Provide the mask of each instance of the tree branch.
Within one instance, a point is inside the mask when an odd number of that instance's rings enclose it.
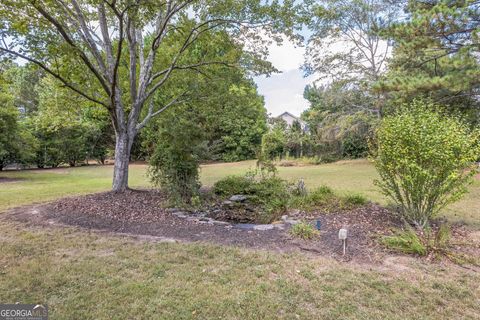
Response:
[[[31,1],[33,7],[46,19],[53,25],[54,25],[57,30],[67,43],[73,48],[74,48],[86,65],[99,81],[106,93],[110,95],[111,93],[110,89],[102,76],[82,50],[80,49],[69,35],[68,33],[58,20],[57,20],[51,15],[42,7],[38,5],[36,1]]]
[[[70,83],[60,75],[54,72],[43,63],[42,62],[22,54],[9,49],[0,47],[0,50],[16,56],[23,59],[35,64],[44,70],[55,78],[63,83],[64,85],[90,101],[97,103],[109,109],[108,105],[101,101],[92,97],[79,89],[74,85]]]
[[[145,117],[141,122],[137,124],[136,129],[137,131],[143,128],[150,120],[152,118],[158,115],[163,112],[168,108],[173,105],[181,103],[187,100],[180,100],[180,98],[185,96],[187,92],[184,92],[184,93],[177,97],[173,99],[168,103],[155,112],[153,111],[154,107],[153,103],[153,99],[150,100],[148,113]]]

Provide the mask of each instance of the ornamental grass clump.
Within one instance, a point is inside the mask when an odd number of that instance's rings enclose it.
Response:
[[[315,229],[312,225],[304,221],[301,222],[296,224],[292,226],[291,230],[290,228],[290,233],[292,236],[306,240],[310,240],[314,238],[319,235],[319,231]]]
[[[373,162],[381,178],[374,182],[387,197],[393,201],[398,207],[402,217],[409,223],[418,227],[423,228],[428,225],[430,220],[449,204],[461,198],[467,191],[467,185],[472,182],[473,175],[477,172],[475,161],[480,157],[480,135],[478,130],[472,130],[457,117],[448,117],[439,112],[433,110],[439,108],[429,102],[416,101],[409,105],[404,107],[395,115],[385,117],[380,126],[377,130],[375,144],[371,146]]]

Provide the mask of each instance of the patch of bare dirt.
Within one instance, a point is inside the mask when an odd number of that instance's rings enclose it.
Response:
[[[395,218],[387,209],[374,204],[369,205],[349,211],[344,211],[331,213],[317,212],[312,212],[308,213],[300,212],[288,215],[297,218],[302,218],[315,224],[318,219],[321,224],[320,237],[315,240],[304,241],[296,239],[292,239],[293,242],[297,243],[302,250],[324,254],[327,253],[342,260],[357,260],[360,256],[362,261],[377,262],[382,261],[387,253],[385,249],[378,244],[376,237],[390,233],[391,229],[402,225],[400,220]],[[344,228],[348,230],[347,246],[346,255],[343,257],[343,244],[338,238],[338,233],[340,228]]]

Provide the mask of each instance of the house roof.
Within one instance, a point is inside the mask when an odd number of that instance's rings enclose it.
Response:
[[[296,119],[300,120],[299,117],[296,116],[292,114],[287,111],[285,112],[284,112],[277,117],[278,118],[279,118],[285,115],[288,115]]]

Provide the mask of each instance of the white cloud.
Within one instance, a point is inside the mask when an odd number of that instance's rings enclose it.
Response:
[[[280,46],[273,42],[268,46],[269,52],[268,60],[278,69],[283,72],[279,74],[275,74],[268,78],[264,76],[258,77],[254,79],[257,84],[259,93],[265,97],[265,106],[268,112],[275,116],[287,111],[298,116],[309,107],[308,101],[303,98],[304,87],[319,78],[319,74],[313,75],[307,78],[303,78],[303,73],[299,68],[304,63],[305,48],[296,46],[286,38]],[[352,45],[344,41],[332,42],[327,42],[325,52],[335,53],[348,51]],[[379,44],[379,50],[383,55],[387,47],[387,43],[382,40]],[[326,78],[318,82],[324,84],[331,82],[332,78]]]
[[[304,59],[305,48],[295,46],[292,42],[287,39],[286,38],[280,46],[274,43],[268,46],[269,52],[268,60],[278,69],[283,72],[290,71],[290,70],[299,69],[303,63]]]
[[[273,75],[270,77],[261,76],[254,79],[258,86],[259,93],[264,96],[266,109],[271,114],[275,116],[287,111],[298,116],[308,107],[308,101],[303,98],[304,87],[313,81],[311,79],[303,77],[303,73],[300,68],[304,61],[305,48],[296,46],[292,41],[285,39],[280,46],[274,42],[268,46],[269,52],[268,60],[282,73]]]
[[[259,93],[265,97],[265,105],[268,112],[275,116],[287,111],[298,116],[306,109],[308,108],[308,101],[303,98],[303,92],[306,85],[312,82],[312,79],[303,77],[302,71],[298,69],[294,69],[283,73],[274,75],[268,78],[264,76],[255,78],[255,82],[257,83]]]

